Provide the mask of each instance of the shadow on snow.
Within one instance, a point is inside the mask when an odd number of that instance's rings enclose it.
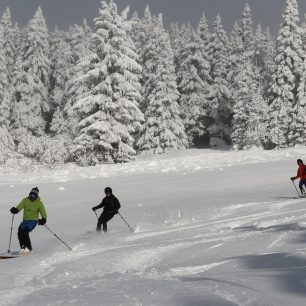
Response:
[[[238,231],[265,231],[278,232],[297,231],[305,231],[306,229],[306,227],[302,226],[298,223],[293,223],[289,224],[282,224],[272,225],[264,227],[259,225],[251,225],[241,226],[233,229],[233,230]],[[305,234],[306,236],[306,231]],[[305,239],[304,242],[306,241]]]
[[[289,253],[273,253],[271,254],[242,256],[234,258],[233,259],[237,260],[244,266],[249,269],[256,270],[260,272],[261,277],[272,278],[275,282],[282,290],[286,290],[287,292],[297,294],[302,296],[306,296],[306,258]]]
[[[176,302],[177,304],[175,305],[180,306],[200,306],[198,305],[209,306],[211,305],[216,306],[238,306],[237,304],[233,304],[232,302],[225,300],[219,297],[213,297],[215,296],[209,297],[189,297],[183,296],[185,297],[179,297],[179,298]]]

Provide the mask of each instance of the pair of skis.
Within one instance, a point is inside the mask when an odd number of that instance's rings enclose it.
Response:
[[[14,251],[12,252],[0,254],[0,260],[3,259],[12,259],[25,256],[28,256],[32,254],[32,252],[22,253],[19,251]]]
[[[0,255],[0,260],[7,259],[13,259],[17,257],[18,257],[20,256],[8,255]]]
[[[0,254],[0,260],[3,259],[11,259],[19,257],[23,255],[24,254],[22,254],[18,251],[11,252],[11,251],[6,253]],[[28,253],[27,255],[29,255]]]

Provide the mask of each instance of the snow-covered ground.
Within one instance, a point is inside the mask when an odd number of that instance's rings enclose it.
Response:
[[[102,166],[82,169],[71,165],[52,171],[37,171],[33,173],[7,173],[0,176],[1,203],[0,208],[0,251],[5,252],[8,246],[11,217],[9,209],[27,195],[31,187],[39,186],[41,197],[48,211],[48,226],[72,247],[71,252],[43,227],[38,227],[31,235],[35,252],[30,256],[9,260],[0,260],[0,305],[81,305],[111,305],[138,306],[142,305],[189,306],[209,305],[216,306],[246,305],[287,306],[306,305],[306,199],[294,199],[296,192],[289,178],[296,173],[296,159],[306,157],[306,148],[280,151],[268,151],[252,150],[243,152],[204,150],[191,150],[159,156],[146,155],[129,164]],[[95,234],[96,217],[90,208],[99,203],[105,186],[111,186],[122,205],[121,213],[136,231],[132,234],[118,215],[110,222],[108,234]],[[18,250],[16,231],[22,215],[16,215],[12,250]]]

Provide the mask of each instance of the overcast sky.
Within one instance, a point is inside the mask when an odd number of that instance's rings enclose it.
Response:
[[[247,0],[117,0],[116,2],[121,10],[129,5],[132,11],[136,10],[141,14],[148,3],[152,12],[156,14],[163,13],[164,19],[167,24],[176,21],[180,23],[186,22],[190,22],[195,25],[204,11],[211,25],[218,12],[221,15],[225,29],[229,31],[232,27],[235,20],[238,19]],[[52,30],[56,24],[63,29],[67,29],[69,25],[76,23],[80,23],[84,17],[91,23],[93,18],[97,16],[100,0],[0,0],[0,7],[1,13],[7,5],[11,8],[12,16],[13,20],[24,26],[34,14],[36,9],[39,5],[42,7],[49,29]],[[263,27],[270,27],[272,32],[276,33],[280,24],[286,0],[249,0],[252,12],[254,23],[261,23]],[[299,4],[301,17],[306,13],[306,0],[298,0]]]

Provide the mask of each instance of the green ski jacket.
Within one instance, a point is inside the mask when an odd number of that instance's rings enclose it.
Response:
[[[28,197],[23,199],[17,207],[17,208],[19,212],[23,210],[23,220],[36,220],[36,222],[39,218],[40,213],[41,217],[47,219],[47,216],[45,208],[39,197],[34,201],[31,201]]]

